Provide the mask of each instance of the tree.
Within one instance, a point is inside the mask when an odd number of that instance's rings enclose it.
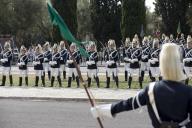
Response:
[[[192,2],[191,2],[187,12],[187,25],[188,23],[191,29],[190,32],[192,32]]]
[[[181,32],[186,33],[188,33],[190,29],[188,23],[187,25],[187,21],[186,14],[189,7],[190,0],[156,0],[155,7],[156,7],[155,10],[158,15],[162,16],[162,20],[165,27],[164,28],[164,32],[167,34],[176,34],[177,30],[178,23],[180,22],[181,26]]]
[[[92,25],[91,16],[90,1],[88,0],[78,0],[77,3],[77,11],[78,27],[78,34],[77,34],[79,39],[84,40],[85,40],[86,35],[88,35],[89,35],[89,37],[92,32],[92,27],[91,29]]]
[[[58,12],[60,15],[64,20],[67,25],[74,36],[75,38],[77,34],[77,0],[51,0],[51,2],[53,6]],[[53,29],[53,37],[54,41],[58,41],[62,40],[62,38],[60,34],[59,30],[57,26],[54,26]]]
[[[121,35],[120,27],[121,13],[121,8],[120,4],[117,4],[121,1],[119,0],[91,0],[91,10],[92,28],[93,34],[95,39],[100,41],[102,42],[106,42],[111,38],[116,40],[116,44],[119,46],[120,45]]]
[[[41,39],[45,37],[42,33],[38,24],[45,21],[41,18],[44,17],[43,12],[45,12],[45,5],[46,5],[44,1],[31,0],[25,1],[27,0],[1,0],[0,3],[0,9],[1,7],[0,16],[0,34],[8,34],[12,35],[16,37],[16,43],[18,46],[22,44],[26,45],[24,46],[28,46],[34,43],[41,42],[42,44],[45,39],[38,40],[40,39],[35,37],[37,37],[37,35],[41,35]]]
[[[145,16],[146,18],[146,13],[145,0],[122,0],[122,10],[121,27],[121,31],[123,39],[127,38],[125,37],[131,37],[131,38],[135,35],[133,34],[138,34],[139,36],[141,29],[142,24],[145,31],[146,29],[146,21]]]

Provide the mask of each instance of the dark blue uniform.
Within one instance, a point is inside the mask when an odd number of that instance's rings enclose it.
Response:
[[[25,55],[21,55],[18,60],[19,67],[20,73],[19,82],[19,86],[23,85],[22,84],[22,76],[24,73],[25,79],[26,86],[28,86],[28,78],[27,69],[27,65],[29,60],[28,55],[24,54]]]
[[[60,53],[56,52],[57,53],[53,53],[52,56],[50,63],[51,62],[52,62],[51,67],[52,68],[51,72],[52,70],[51,75],[52,73],[51,82],[51,86],[52,88],[54,83],[55,77],[56,76],[59,83],[60,88],[62,86],[61,82],[60,73],[59,75],[60,71],[59,73],[60,64],[60,60],[61,56],[60,58]]]
[[[88,87],[90,87],[91,83],[91,78],[92,74],[93,74],[96,81],[98,87],[100,87],[99,82],[99,77],[97,75],[97,67],[98,57],[98,53],[94,51],[92,52],[90,51],[89,53],[88,51],[89,57],[86,58],[87,64],[88,73],[87,71],[88,77],[88,81],[87,79],[88,83]],[[93,61],[95,63],[92,63]],[[91,63],[89,63],[90,61]]]
[[[34,56],[33,60],[34,64],[36,65],[34,65],[34,69],[36,73],[35,86],[38,86],[39,77],[41,77],[43,86],[45,86],[45,78],[43,74],[43,67],[44,55],[41,53],[37,54],[37,52]],[[39,63],[37,64],[34,63]]]
[[[13,84],[13,79],[11,73],[11,65],[13,57],[12,52],[9,50],[4,50],[2,54],[4,54],[2,56],[2,60],[5,60],[3,61],[2,62],[3,69],[2,72],[3,75],[2,78],[3,76],[2,81],[2,85],[0,86],[5,86],[6,76],[7,75],[9,75],[10,83],[11,87]]]
[[[88,64],[87,69],[97,69],[98,56],[97,52],[88,52],[89,56],[90,57],[86,58],[86,61],[93,61],[96,63],[94,64],[89,65]]]
[[[192,88],[183,84],[179,82],[164,80],[163,80],[156,83],[154,89],[154,95],[158,112],[161,119],[163,121],[171,122],[171,121],[179,123],[187,119],[189,113],[190,117],[189,117],[191,121],[186,125],[186,128],[192,128]],[[127,99],[128,100],[122,101],[121,101],[112,105],[111,111],[112,115],[114,115],[121,112],[126,111],[132,110],[137,108],[141,105],[142,106],[147,105],[148,110],[150,117],[152,121],[152,126],[153,124],[154,128],[159,128],[159,122],[157,121],[151,105],[149,101],[148,90],[149,86],[146,87],[146,88],[139,92],[139,93],[136,97]]]
[[[140,66],[139,62],[141,58],[141,48],[132,48],[131,51],[131,60],[135,59],[139,60],[138,61],[131,63],[130,64],[130,68],[137,69],[135,68],[140,68]]]
[[[150,54],[149,55],[149,59],[155,59],[159,60],[160,49],[158,48],[152,48]],[[153,64],[154,63],[150,63],[150,67],[159,67],[159,61],[157,61]]]
[[[43,53],[44,57],[44,63],[49,63],[50,59],[51,61],[52,55],[51,51],[47,50],[49,51],[46,51]]]
[[[65,65],[67,60],[68,54],[67,49],[62,49],[60,52],[60,63],[61,65]]]
[[[42,64],[44,60],[44,55],[40,53],[41,54],[35,54],[34,58],[33,59],[34,62],[39,62],[39,64],[35,65],[34,66],[34,70],[43,70],[43,64]]]
[[[73,74],[73,72],[76,77],[77,87],[79,87],[79,78],[76,70],[75,67],[74,63],[72,62],[73,63],[68,63],[69,72],[68,75],[69,75],[68,80],[68,87],[71,87],[72,76]],[[72,56],[73,56],[77,64],[81,63],[80,62],[80,57],[78,52],[76,51],[74,52],[72,52]],[[68,60],[71,61],[72,61],[72,58],[68,52],[67,62]]]
[[[13,56],[11,51],[9,50],[7,51],[3,51],[3,54],[2,59],[6,59],[8,60],[4,62],[3,61],[2,66],[6,67],[10,67],[11,65],[12,60]]]
[[[72,54],[75,59],[76,63],[79,64],[80,62],[80,57],[78,52],[73,52]],[[75,67],[74,63],[70,63],[69,65],[68,63],[68,68],[75,68]],[[68,52],[67,60],[72,60],[72,59],[69,53]]]
[[[51,60],[51,61],[55,61],[56,63],[51,65],[51,68],[60,68],[60,53],[56,52],[58,53],[53,53]]]
[[[29,57],[25,54],[26,55],[21,55],[19,59],[18,58],[18,63],[23,63],[25,65],[19,65],[19,69],[22,70],[27,70],[28,58]]]
[[[105,51],[104,56],[106,61],[112,61],[116,62],[112,64],[111,65],[107,65],[107,68],[117,68],[117,64],[115,63],[117,62],[119,58],[118,51],[114,49],[110,49],[112,50]]]

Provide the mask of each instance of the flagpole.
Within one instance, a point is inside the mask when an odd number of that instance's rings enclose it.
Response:
[[[92,100],[87,88],[85,81],[84,81],[82,76],[81,73],[81,72],[74,57],[73,56],[71,51],[70,50],[69,45],[67,41],[65,41],[65,45],[68,51],[69,51],[69,55],[70,55],[72,59],[74,64],[77,71],[77,73],[82,84],[85,90],[87,95],[92,107],[96,106],[95,105],[93,101],[94,100]],[[97,116],[97,120],[101,128],[105,128],[104,127],[102,123],[100,118],[98,117]]]

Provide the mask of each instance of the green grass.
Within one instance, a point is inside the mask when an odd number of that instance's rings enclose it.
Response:
[[[128,85],[128,82],[126,81],[124,81],[124,76],[120,76],[119,79],[119,88],[122,89],[127,89]],[[106,85],[106,77],[104,76],[99,76],[100,82],[100,88],[104,88]],[[35,84],[35,76],[33,75],[29,75],[29,87],[33,87]],[[135,89],[139,89],[139,85],[138,80],[137,78],[134,78],[132,82],[132,87],[130,88]],[[19,82],[19,76],[17,75],[13,75],[13,84],[14,86],[18,86]],[[151,80],[147,77],[146,76],[143,83],[143,87],[145,87],[150,81]],[[62,78],[62,87],[65,88],[67,87],[67,79],[63,80]],[[92,88],[97,88],[96,83],[94,79],[92,79],[91,89]],[[111,79],[110,88],[116,88],[116,86],[115,82]],[[46,73],[46,87],[48,87],[52,84],[51,83],[48,79]],[[72,88],[76,88],[77,87],[75,79],[73,82],[72,80]],[[58,80],[55,80],[54,85],[54,87],[59,87],[59,85],[57,81]],[[10,85],[9,80],[9,79],[7,76],[6,79],[7,77],[6,81],[6,85]],[[84,80],[85,82],[86,80],[86,76],[83,76]],[[39,87],[41,84],[41,78],[39,81]],[[2,81],[2,76],[0,76],[0,81]],[[23,85],[26,85],[24,84],[25,82],[23,78],[23,80]],[[192,82],[192,81],[190,81],[189,83],[191,86]],[[81,87],[82,89],[82,86]]]

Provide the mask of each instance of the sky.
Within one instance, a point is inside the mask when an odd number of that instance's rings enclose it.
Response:
[[[150,12],[154,12],[155,5],[154,7],[153,2],[155,2],[155,0],[146,0],[146,2],[145,3],[148,8],[150,8]]]

